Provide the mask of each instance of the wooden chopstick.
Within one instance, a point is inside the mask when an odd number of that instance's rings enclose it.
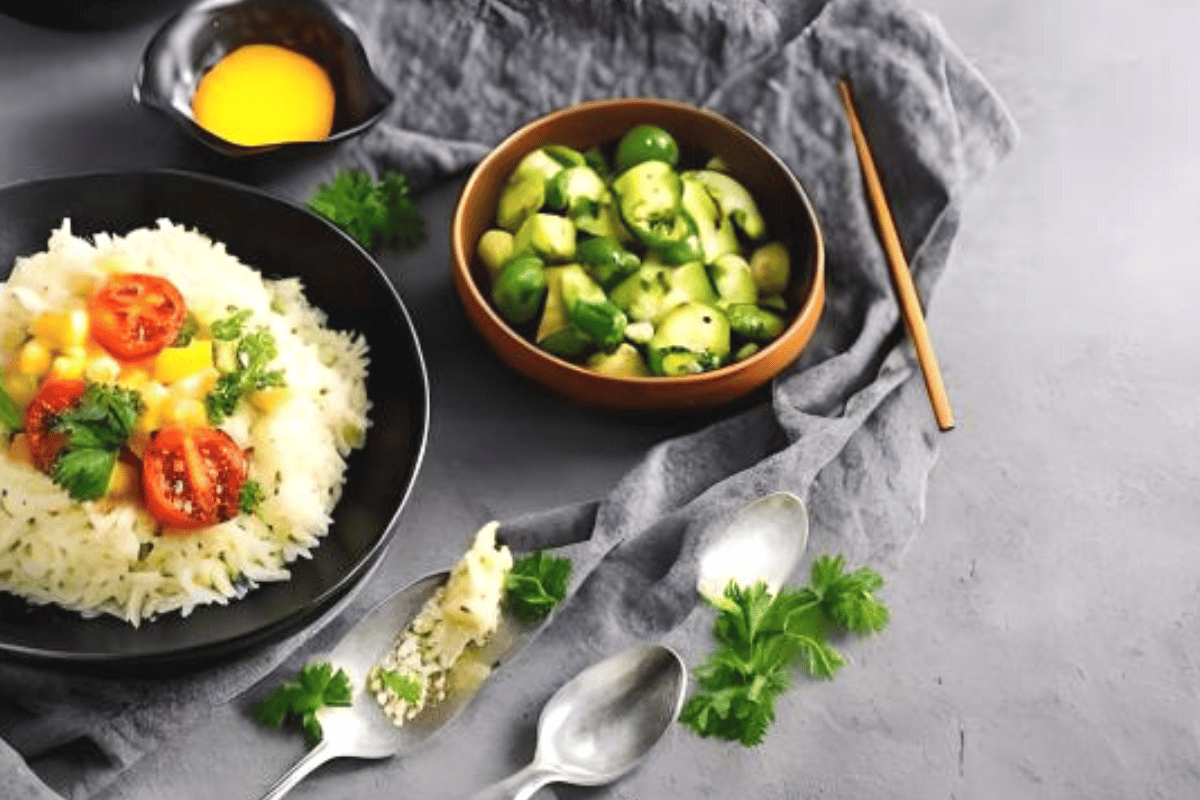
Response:
[[[930,399],[934,415],[940,430],[947,431],[955,428],[954,418],[915,286],[901,246],[899,237],[871,152],[854,106],[849,87],[844,80],[839,80],[838,87],[848,120],[869,197],[899,297],[902,316],[914,345]]]

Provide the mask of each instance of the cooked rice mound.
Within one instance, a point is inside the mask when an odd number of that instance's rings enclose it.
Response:
[[[115,260],[123,271],[161,275],[178,287],[191,311],[206,323],[224,316],[229,306],[252,310],[249,327],[267,326],[277,342],[279,354],[271,366],[285,371],[289,398],[270,413],[252,410],[244,400],[220,427],[245,449],[252,449],[248,476],[262,486],[266,497],[258,512],[186,534],[164,535],[140,502],[75,501],[48,476],[9,456],[0,444],[0,588],[39,604],[51,603],[89,615],[112,614],[136,624],[166,612],[190,613],[197,605],[230,602],[263,582],[287,580],[289,562],[311,555],[330,526],[330,514],[341,493],[348,453],[361,443],[369,423],[366,390],[367,344],[361,336],[326,329],[324,313],[306,302],[299,279],[268,280],[202,234],[167,221],[122,235],[99,234],[91,241],[72,235],[69,219],[50,235],[47,251],[18,259],[8,283],[0,284],[0,369],[8,368],[38,315],[64,308],[107,274]]]

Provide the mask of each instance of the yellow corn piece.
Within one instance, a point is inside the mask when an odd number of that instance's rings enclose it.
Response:
[[[51,351],[39,340],[34,338],[25,343],[19,351],[15,362],[16,370],[19,374],[39,378],[46,374],[50,369],[52,358]]]
[[[220,374],[214,366],[208,366],[178,381],[170,387],[170,391],[173,396],[180,397],[202,398],[216,386]]]
[[[37,377],[17,373],[7,375],[4,381],[4,390],[15,403],[22,407],[27,406],[37,393],[39,382]]]
[[[113,500],[131,499],[135,496],[139,482],[136,467],[124,461],[117,461],[112,473],[105,495],[106,499]]]
[[[121,371],[116,380],[117,385],[140,392],[152,381],[150,374],[144,369],[126,364],[122,366]]]
[[[22,433],[18,433],[12,439],[8,447],[8,458],[12,461],[32,466],[33,462],[31,453],[26,435]]]
[[[58,356],[53,359],[50,369],[50,375],[56,378],[77,380],[82,378],[87,356],[86,351],[82,346],[72,346],[63,351],[63,355]]]
[[[191,343],[184,347],[169,347],[161,351],[155,362],[154,379],[164,384],[173,384],[206,368],[213,368],[212,342],[195,338]]]
[[[86,359],[84,369],[84,377],[90,381],[104,383],[112,383],[117,381],[122,369],[120,362],[106,353],[91,355]]]
[[[187,428],[196,428],[206,426],[208,421],[205,405],[201,400],[190,397],[173,397],[162,405],[161,422],[165,425],[172,425]]]
[[[89,315],[85,309],[77,308],[67,312],[42,314],[34,321],[33,328],[34,337],[52,351],[62,352],[72,347],[82,347],[87,339],[89,328]]]
[[[290,396],[290,390],[286,387],[274,387],[254,391],[248,394],[248,399],[253,406],[266,413],[272,413],[282,405]]]

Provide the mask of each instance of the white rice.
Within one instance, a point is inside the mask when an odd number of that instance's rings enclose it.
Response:
[[[346,458],[368,427],[366,394],[367,344],[361,336],[328,330],[323,312],[306,302],[299,279],[267,280],[200,233],[166,221],[122,235],[97,234],[92,242],[72,235],[69,219],[51,234],[47,251],[18,259],[8,283],[0,284],[0,368],[7,368],[39,313],[61,310],[106,274],[100,266],[116,257],[125,271],[162,275],[178,287],[191,311],[207,322],[224,316],[229,305],[253,311],[249,327],[266,326],[274,336],[280,353],[271,367],[284,369],[290,398],[268,416],[251,412],[244,401],[221,427],[243,448],[253,448],[249,476],[262,486],[267,497],[256,515],[243,514],[221,524],[184,535],[159,535],[155,521],[139,503],[76,502],[46,475],[11,458],[0,446],[0,588],[39,604],[52,603],[88,615],[113,614],[135,624],[173,610],[186,615],[198,605],[230,602],[262,582],[287,580],[289,562],[310,555],[328,529],[343,484]]]

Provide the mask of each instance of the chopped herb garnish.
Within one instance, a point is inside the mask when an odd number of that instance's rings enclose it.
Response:
[[[389,688],[399,697],[410,705],[415,705],[420,702],[421,692],[421,684],[411,676],[402,674],[393,669],[379,669],[377,674],[382,683]]]
[[[198,331],[199,325],[197,318],[189,311],[185,317],[179,332],[171,347],[185,347],[190,344]]]
[[[285,380],[282,370],[267,370],[267,366],[278,354],[277,344],[272,334],[263,326],[241,337],[236,346],[233,370],[221,375],[205,400],[210,424],[218,425],[233,413],[240,398],[247,393],[259,389],[285,386]]]
[[[257,512],[265,498],[265,494],[260,484],[256,481],[252,479],[248,479],[243,484],[240,494],[239,500],[241,511],[246,514],[253,514]]]
[[[21,410],[16,403],[7,393],[1,385],[0,388],[0,425],[7,429],[10,433],[20,431],[22,427],[22,415]]]
[[[244,324],[251,317],[252,313],[250,309],[233,309],[229,316],[213,322],[210,326],[210,332],[214,340],[227,341],[234,341],[242,335]]]
[[[261,701],[252,706],[252,713],[259,722],[270,727],[281,728],[287,719],[292,718],[299,720],[307,741],[311,745],[318,743],[323,737],[323,731],[316,715],[318,711],[327,706],[350,706],[352,701],[352,691],[349,676],[340,667],[335,673],[331,664],[322,662],[304,666],[296,676],[287,680]]]
[[[330,183],[319,185],[308,203],[310,208],[344,230],[364,247],[370,249],[376,244],[398,243],[403,246],[412,247],[423,241],[426,235],[425,224],[417,204],[409,194],[407,177],[394,171],[386,171],[378,182],[373,181],[370,175],[359,169],[346,169],[338,172]]]
[[[54,432],[67,434],[67,442],[53,468],[52,477],[76,500],[93,500],[103,496],[108,487],[120,448],[127,442],[141,409],[140,395],[135,391],[121,387],[94,383],[88,385],[77,406],[59,415],[50,427]]]
[[[800,662],[811,677],[831,678],[848,662],[828,641],[827,632],[840,627],[862,635],[881,630],[889,620],[888,609],[872,594],[884,585],[882,577],[868,567],[847,573],[842,557],[821,556],[811,565],[811,585],[799,588],[786,587],[773,597],[764,582],[745,589],[731,581],[725,592],[712,632],[719,646],[695,672],[699,688],[682,710],[680,720],[701,736],[717,736],[751,746],[759,744],[775,717],[775,702],[792,684],[794,664]]]
[[[564,557],[558,558],[547,555],[544,551],[537,551],[516,561],[506,579],[504,604],[509,613],[519,620],[529,622],[545,618],[565,597],[572,566],[570,559]]]

